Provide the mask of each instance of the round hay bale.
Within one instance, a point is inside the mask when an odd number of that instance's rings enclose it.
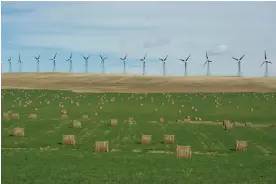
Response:
[[[14,128],[13,136],[22,136],[20,137],[24,136],[24,128],[20,128],[16,127],[18,128]]]
[[[95,152],[109,152],[109,148],[108,141],[96,141],[95,146]]]
[[[81,128],[81,122],[78,120],[73,120],[73,128]]]
[[[76,144],[76,140],[74,135],[63,135],[63,144],[68,145],[75,145]]]
[[[10,117],[13,119],[19,119],[20,117],[21,116],[17,113],[12,113]]]
[[[141,142],[141,144],[150,144],[152,140],[152,135],[142,135]]]
[[[191,146],[177,146],[176,150],[176,154],[177,158],[191,158],[192,156]]]
[[[226,130],[234,128],[233,127],[233,123],[229,122],[226,122],[224,125],[224,129]]]
[[[223,120],[223,126],[228,123],[230,123],[230,121],[228,120]]]
[[[111,119],[110,121],[110,125],[113,126],[117,125],[118,124],[118,120],[116,119]]]
[[[245,125],[247,127],[252,127],[252,123],[250,122],[245,122],[244,126]]]
[[[9,121],[10,119],[10,114],[8,113],[3,113],[3,116],[2,116],[4,120]]]
[[[189,118],[185,118],[183,122],[184,123],[190,123],[191,121],[191,119]]]
[[[89,119],[89,116],[87,115],[82,115],[82,119],[86,119],[85,120]]]
[[[162,116],[160,119],[160,123],[163,123],[164,122],[164,118]]]
[[[241,151],[239,152],[243,151],[246,151],[248,147],[248,145],[247,141],[237,140],[236,141],[235,147],[236,151]]]
[[[37,119],[37,115],[35,114],[29,114],[28,117],[30,119]]]
[[[164,144],[174,144],[174,135],[164,135]]]

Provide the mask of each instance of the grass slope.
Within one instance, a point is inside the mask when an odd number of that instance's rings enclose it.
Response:
[[[275,128],[237,127],[225,132],[220,125],[192,124],[186,124],[176,123],[177,119],[184,119],[187,114],[193,117],[199,117],[207,121],[221,121],[225,119],[241,122],[249,121],[253,124],[266,124],[275,123],[276,115],[272,110],[276,108],[275,93],[247,93],[169,94],[120,94],[116,93],[94,94],[75,93],[67,91],[13,90],[2,90],[2,112],[12,111],[20,114],[20,119],[2,120],[2,179],[5,184],[15,183],[19,184],[28,183],[37,184],[45,183],[52,184],[95,183],[100,184],[109,183],[143,183],[147,184],[160,183],[204,183],[208,184],[219,183],[247,184],[262,183],[276,183],[276,159]],[[175,158],[175,146],[177,145],[192,145],[193,156],[191,160]],[[111,152],[107,153],[94,153],[94,142],[108,139]],[[248,140],[249,148],[248,152],[238,153],[233,151],[235,140]],[[77,143],[73,146],[66,146],[61,144],[63,134],[75,134]],[[163,134],[174,134],[176,138],[175,145],[163,145]],[[141,134],[150,134],[154,137],[151,145],[140,145]],[[25,127],[25,137],[15,137],[11,136],[14,127]],[[69,119],[61,119],[59,103],[63,105],[68,112]],[[72,129],[72,120],[81,120],[83,125],[81,129]],[[109,119],[119,119],[119,124],[113,127],[109,127]],[[31,113],[35,113],[39,116],[37,120],[31,120],[26,117]],[[131,124],[126,121],[130,116],[136,120],[136,124]],[[89,121],[81,119],[81,115],[89,115]],[[165,121],[163,124],[159,123],[159,117],[164,117]],[[192,110],[192,106],[198,108],[196,112]],[[110,100],[115,96],[115,101]],[[215,99],[219,105],[215,104]],[[99,109],[100,105],[103,109]]]

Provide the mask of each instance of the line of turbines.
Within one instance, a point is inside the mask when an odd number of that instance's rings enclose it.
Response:
[[[265,77],[268,77],[268,64],[272,64],[272,62],[268,61],[266,51],[264,51],[264,59],[265,59],[260,66],[261,68],[265,63]],[[245,55],[244,53],[240,58],[232,57],[232,59],[236,60],[238,65],[238,71],[237,76],[242,76],[241,66],[241,62]],[[207,76],[211,76],[210,69],[210,65],[213,61],[209,59],[208,53],[206,51],[206,60],[203,66],[204,67],[205,67],[207,63]],[[178,59],[184,63],[184,75],[187,76],[188,74],[188,60],[190,59],[191,55],[188,56],[188,57],[184,59],[180,58]],[[100,68],[101,66],[101,74],[105,73],[105,60],[108,58],[101,55],[100,54],[101,63]],[[166,64],[168,56],[167,54],[165,58],[159,58],[159,59],[163,64],[163,76],[167,75],[166,74]],[[145,56],[139,60],[143,63],[143,75],[146,75],[146,60],[147,54],[145,54]],[[70,59],[64,60],[68,62],[69,62],[69,72],[73,72],[73,69],[72,52],[69,58]],[[125,56],[119,59],[123,61],[123,71],[125,75],[126,73],[126,62],[128,55],[127,53]],[[91,57],[89,56],[86,57],[82,55],[82,56],[85,61],[84,63],[85,67],[85,73],[88,73],[88,59]],[[49,60],[53,61],[53,72],[56,72],[56,61],[57,53],[56,53],[53,58],[49,59]],[[37,72],[40,72],[40,55],[36,57],[33,58],[37,61]],[[19,63],[19,72],[23,71],[22,70],[22,61],[19,53],[18,65]],[[12,61],[11,56],[8,60],[9,64],[9,72],[12,72]],[[2,66],[2,61],[1,64]]]

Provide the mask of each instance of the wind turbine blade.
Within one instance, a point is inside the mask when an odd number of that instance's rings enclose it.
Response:
[[[267,58],[266,51],[264,51],[265,59],[266,61]]]
[[[245,54],[244,55],[238,60],[242,60],[244,58]]]
[[[208,60],[208,53],[206,51],[206,57]]]
[[[125,55],[124,60],[127,58],[128,54],[126,54],[126,57]]]
[[[163,59],[159,58],[157,58],[161,61],[163,61]]]
[[[167,59],[168,55],[167,55],[164,60],[165,62]]]
[[[265,62],[265,60],[261,65],[260,67],[262,67]]]
[[[233,57],[232,58],[237,61],[238,61],[238,59]]]
[[[102,55],[100,55],[100,58],[103,59]]]
[[[204,67],[208,61],[206,61],[203,66]]]
[[[57,54],[57,52],[54,57],[54,60],[56,58]]]
[[[189,61],[187,60],[189,59],[191,55],[189,55],[185,61]]]

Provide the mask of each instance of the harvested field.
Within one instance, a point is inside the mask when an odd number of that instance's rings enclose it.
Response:
[[[203,77],[199,76],[193,77],[165,77],[155,76],[113,75],[82,74],[60,73],[4,73],[2,76],[2,88],[36,89],[68,90],[71,90],[77,92],[109,92],[132,93],[143,93],[145,92],[149,93],[172,92],[267,92],[276,91],[276,78],[264,78],[242,77]]]
[[[3,159],[2,170],[2,181],[6,184],[18,183],[18,184],[46,182],[50,184],[60,184],[91,183],[103,184],[110,183],[143,183],[147,184],[174,183],[204,183],[208,184],[219,183],[250,184],[265,183],[269,184],[276,182],[276,143],[276,126],[276,113],[270,109],[276,109],[276,92],[260,93],[255,92],[245,93],[147,93],[75,93],[70,90],[42,90],[2,89],[2,130],[2,145],[1,150]],[[176,149],[178,145],[186,146],[190,144],[192,157],[188,159],[177,158]],[[249,147],[244,151],[236,151],[236,140],[246,140]],[[231,130],[225,131],[222,127],[224,119],[234,123]],[[17,127],[24,128],[24,136],[11,136]],[[151,135],[151,144],[141,144],[143,135]],[[63,135],[74,135],[74,140],[70,139],[63,145]],[[165,144],[165,140],[172,141],[167,135],[173,135],[173,144]],[[6,118],[12,114],[19,114],[17,118]],[[37,118],[30,119],[29,114],[36,114]],[[110,126],[113,119],[116,126]],[[106,145],[103,141],[109,141]]]

